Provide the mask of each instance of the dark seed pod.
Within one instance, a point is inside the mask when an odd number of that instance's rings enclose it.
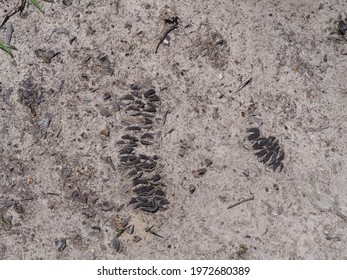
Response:
[[[148,198],[146,202],[142,202],[138,204],[138,207],[152,207],[156,204],[151,200],[152,201],[148,201]]]
[[[153,144],[153,142],[152,141],[148,141],[148,140],[141,139],[140,142],[142,145],[148,146]]]
[[[141,207],[139,205],[142,203],[149,203],[148,200],[148,198],[139,196],[138,195],[137,200],[139,203],[138,207]]]
[[[126,130],[133,131],[139,131],[142,129],[140,127],[136,126],[130,126],[126,128]]]
[[[131,92],[132,95],[138,98],[140,95],[139,91],[134,90],[134,91]]]
[[[256,153],[254,154],[259,157],[263,157],[267,152],[267,150],[262,150]]]
[[[155,90],[153,89],[151,89],[149,90],[144,93],[144,97],[147,98],[155,94]]]
[[[120,157],[120,162],[124,163],[128,161],[129,156],[122,156],[124,157]]]
[[[153,125],[145,125],[141,126],[142,129],[146,129],[149,130],[153,128]]]
[[[260,131],[259,128],[253,127],[254,128],[250,128],[245,131],[248,133],[259,133],[260,135]]]
[[[134,97],[135,96],[128,94],[124,96],[120,99],[125,100],[134,101]]]
[[[277,151],[273,151],[273,153],[270,160],[267,164],[269,166],[273,164],[276,160],[277,156],[277,152],[279,148],[278,146]]]
[[[154,94],[150,96],[149,95],[148,99],[153,102],[158,101],[160,100],[159,96],[155,94]]]
[[[266,140],[268,139],[263,137],[258,139],[257,140],[253,145],[252,147],[256,150],[261,149],[264,147],[268,140]]]
[[[144,123],[145,125],[149,125],[153,124],[153,121],[151,119],[147,118],[144,119]]]
[[[150,157],[147,156],[143,154],[139,154],[139,158],[143,161],[141,162],[144,162],[151,159],[150,158]]]
[[[132,169],[132,170],[128,172],[127,176],[129,177],[133,177],[133,176],[137,175],[138,171],[137,169]]]
[[[148,182],[148,180],[146,179],[136,179],[138,180],[133,180],[133,186],[139,185],[142,184],[147,184]]]
[[[135,155],[130,155],[128,158],[129,161],[133,161],[137,159],[137,156]]]
[[[131,154],[133,151],[134,150],[133,147],[128,147],[130,146],[123,148],[119,151],[120,156],[121,155],[126,154]]]
[[[154,188],[153,186],[147,185],[148,186],[143,186],[136,188],[133,190],[137,195],[143,194],[145,193],[146,194],[153,190]]]
[[[279,140],[277,140],[273,141],[273,142],[268,148],[268,150],[274,150],[275,149],[279,146],[278,141]]]
[[[278,161],[282,161],[283,160],[285,155],[283,150],[281,149],[278,154],[277,162]]]
[[[252,141],[257,139],[260,135],[260,132],[254,132],[247,137],[248,139],[248,140]]]
[[[128,111],[127,113],[131,116],[133,117],[140,116],[143,114],[139,111]]]
[[[162,177],[158,174],[157,174],[152,177],[152,181],[155,182],[159,181],[161,178]]]
[[[266,139],[268,140],[266,144],[266,147],[270,147],[273,143],[275,139],[275,137],[271,136],[270,136]]]
[[[280,173],[283,168],[283,163],[280,161],[276,161],[273,165],[273,171],[276,171],[277,168],[279,168],[279,171]]]
[[[153,134],[147,133],[146,133],[142,135],[141,138],[142,139],[146,139],[146,138],[150,139],[154,139],[154,138]]]
[[[147,102],[147,107],[151,107],[156,108],[158,107],[158,104],[154,102]]]
[[[156,162],[152,162],[150,163],[144,163],[142,164],[142,168],[145,170],[151,170],[155,168],[156,166]]]
[[[166,199],[164,198],[160,200],[159,203],[161,205],[165,205],[169,204],[169,201]]]
[[[144,103],[140,100],[136,100],[135,102],[135,106],[140,109],[141,109],[145,107],[145,103]]]
[[[122,227],[125,228],[127,226],[131,219],[131,216],[128,216],[122,220]]]
[[[160,197],[165,196],[165,192],[161,190],[156,190],[154,194],[155,196],[159,196]]]
[[[133,178],[133,180],[137,180],[141,178],[143,174],[142,170],[141,172],[138,172]]]
[[[131,140],[128,144],[128,147],[132,147],[133,148],[137,147],[137,146],[136,142],[132,141]]]
[[[137,198],[133,197],[132,197],[129,202],[129,204],[131,204],[138,203],[138,202]]]
[[[138,138],[134,136],[127,134],[125,135],[124,135],[120,138],[127,140],[134,141],[138,141]]]
[[[143,110],[144,112],[155,113],[157,112],[156,108],[152,107],[149,107]]]
[[[131,105],[127,107],[126,110],[129,111],[140,111],[139,108],[138,108],[135,106]]]
[[[134,232],[134,225],[130,225],[127,230],[128,235],[129,234],[133,234]]]
[[[159,206],[157,205],[155,205],[151,207],[140,207],[140,211],[141,210],[145,212],[154,213],[158,211],[159,210]]]
[[[272,157],[273,151],[268,151],[267,153],[261,161],[261,162],[265,163]]]
[[[119,252],[120,251],[121,243],[119,239],[117,238],[119,237],[114,237],[111,241],[111,245],[113,249],[117,252]]]

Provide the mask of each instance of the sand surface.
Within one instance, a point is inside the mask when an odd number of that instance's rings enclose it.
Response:
[[[338,33],[338,21],[347,17],[345,1],[265,1],[218,1],[145,1],[121,0],[117,8],[116,1],[97,0],[63,1],[39,1],[46,12],[42,15],[32,4],[20,15],[14,15],[0,31],[0,39],[5,40],[6,30],[11,23],[14,29],[11,44],[17,48],[12,59],[1,50],[0,103],[0,259],[347,259],[347,251],[347,128],[347,38]],[[138,85],[140,95],[152,88],[160,98],[153,127],[154,143],[137,151],[158,157],[155,171],[161,175],[169,205],[153,214],[144,212],[128,204],[132,194],[131,181],[120,161],[118,142],[125,133],[126,127],[122,121],[127,114],[121,98],[131,92],[131,85]],[[246,129],[258,126],[263,135],[276,137],[285,154],[283,172],[273,172],[272,168],[258,161],[246,136]],[[176,16],[179,25],[154,52],[165,29]],[[13,0],[0,0],[0,18],[17,2]],[[134,226],[133,230],[119,230],[125,225]],[[250,199],[229,209],[232,204]]]

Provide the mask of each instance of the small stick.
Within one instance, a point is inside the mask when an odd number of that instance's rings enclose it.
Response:
[[[249,201],[254,200],[254,199],[253,195],[252,197],[244,199],[228,207],[227,209],[230,209],[239,205],[245,202]]]
[[[19,1],[16,6],[9,11],[5,16],[1,24],[0,23],[0,27],[1,29],[4,25],[10,18],[11,17],[19,12],[21,13],[24,9],[27,2],[27,0],[19,0]]]
[[[119,13],[119,6],[120,0],[116,0],[115,2],[116,10],[116,15],[120,14]]]
[[[347,217],[345,215],[338,211],[334,211],[336,212],[334,213],[345,221],[347,222]]]
[[[153,226],[154,227],[154,225],[150,227],[145,229],[145,231],[150,233],[158,237],[162,238],[164,237],[160,235],[153,231],[152,230]]]
[[[158,51],[158,49],[160,45],[164,40],[166,37],[170,32],[178,27],[178,17],[175,17],[170,20],[166,20],[167,25],[166,28],[166,29],[158,44],[157,45],[155,52],[156,54]]]
[[[108,155],[105,159],[105,161],[109,164],[110,164],[111,167],[113,171],[116,171],[116,168],[113,162],[111,157],[109,156]]]
[[[60,196],[60,194],[51,192],[48,192],[46,193],[47,195]]]
[[[252,77],[249,78],[237,89],[235,93],[237,93],[243,89],[244,87],[252,82]]]

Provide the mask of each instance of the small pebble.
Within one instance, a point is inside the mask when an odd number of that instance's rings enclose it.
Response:
[[[72,4],[72,0],[64,0],[62,1],[65,6],[71,6]]]
[[[108,109],[104,108],[100,108],[100,114],[103,116],[108,117],[112,116],[112,114]]]
[[[184,157],[186,150],[184,148],[180,148],[178,152],[178,154],[180,157]]]
[[[57,28],[53,31],[57,34],[60,34],[69,35],[69,31],[65,28],[61,27]]]
[[[82,210],[82,214],[86,217],[88,218],[92,218],[94,215],[92,211],[90,209],[86,208]]]
[[[190,184],[189,186],[189,190],[190,194],[193,194],[195,192],[196,188],[194,185]]]
[[[38,124],[39,124],[40,128],[43,129],[48,128],[49,124],[50,126],[51,118],[51,114],[47,113],[45,113],[44,118],[40,120]]]
[[[108,92],[104,93],[103,94],[102,99],[105,100],[107,100],[111,98],[111,94]]]
[[[17,202],[15,202],[14,206],[13,206],[15,211],[20,214],[20,213],[24,213],[24,210],[21,204]]]
[[[131,84],[130,86],[131,90],[139,90],[140,88],[141,87],[137,84]]]
[[[130,29],[132,28],[132,24],[128,22],[126,22],[124,26],[124,28],[131,30]]]
[[[113,205],[109,202],[106,201],[102,203],[101,206],[101,210],[107,212],[107,211],[111,211],[113,209]]]
[[[197,170],[199,176],[200,175],[204,175],[207,171],[207,169],[205,168],[201,168]]]
[[[132,240],[132,241],[136,243],[142,240],[143,239],[139,236],[135,235]]]
[[[210,167],[213,163],[212,160],[211,160],[207,158],[206,160],[205,158],[205,163],[206,167]]]
[[[220,115],[218,111],[219,111],[219,108],[217,107],[213,109],[212,118],[215,119],[219,119],[220,117]]]
[[[185,136],[187,136],[187,140],[191,142],[195,140],[195,135],[190,133],[189,133]]]
[[[59,54],[60,54],[60,52],[56,52],[52,50],[48,50],[38,49],[34,51],[34,52],[37,58],[41,58],[45,63],[49,64],[53,58]]]
[[[58,239],[60,240],[55,240],[55,245],[60,253],[61,252],[66,248],[66,239]]]
[[[98,226],[92,226],[91,228],[96,231],[99,232],[101,231],[101,228]]]
[[[110,133],[110,131],[108,127],[105,128],[100,131],[100,134],[105,136],[108,137],[109,137]]]
[[[72,171],[70,167],[68,166],[64,166],[62,169],[62,173],[63,177],[68,178],[71,176]]]

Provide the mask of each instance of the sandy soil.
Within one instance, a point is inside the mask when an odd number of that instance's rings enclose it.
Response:
[[[5,52],[0,52],[1,67],[0,90],[0,259],[347,259],[347,144],[346,91],[347,41],[337,30],[339,19],[347,17],[345,1],[265,1],[205,1],[149,1],[120,0],[117,13],[115,1],[98,0],[54,1],[39,1],[46,12],[42,15],[31,4],[22,15],[12,16],[0,33],[2,39],[10,23],[15,27],[11,44],[17,48],[12,59]],[[161,174],[169,206],[153,214],[134,209],[128,203],[131,197],[131,182],[120,162],[118,142],[127,129],[121,119],[126,115],[122,100],[134,84],[140,86],[140,94],[151,88],[155,89],[160,99],[152,131],[156,143],[143,149],[146,153],[158,156],[156,171]],[[284,167],[280,173],[258,161],[245,137],[248,127],[260,127],[262,134],[275,136],[285,152]],[[179,24],[155,53],[156,47],[170,19],[178,16]],[[17,1],[0,0],[0,17]],[[253,197],[253,199],[228,209],[232,204]],[[125,225],[134,225],[134,232],[121,229]],[[240,88],[251,77],[251,82]]]

